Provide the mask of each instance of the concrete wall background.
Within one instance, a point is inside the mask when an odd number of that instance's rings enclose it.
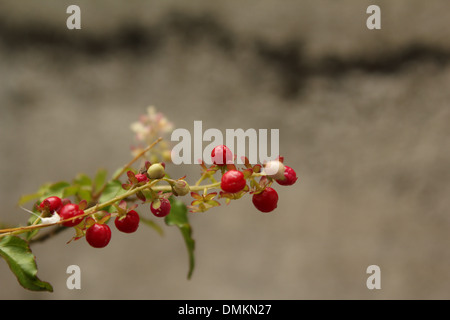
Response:
[[[83,241],[65,245],[72,235],[67,232],[32,248],[37,257],[40,278],[53,284],[55,293],[30,293],[21,288],[3,260],[0,264],[0,299],[423,299],[449,299],[450,260],[448,223],[450,90],[449,1],[376,1],[382,11],[382,30],[370,31],[365,27],[366,8],[375,1],[241,1],[126,1],[76,1],[1,1],[0,6],[0,204],[0,222],[8,224],[21,224],[28,217],[15,205],[21,195],[33,192],[44,182],[72,179],[79,172],[93,174],[100,166],[112,171],[131,159],[128,150],[134,136],[128,127],[150,105],[156,105],[178,127],[192,129],[194,120],[202,120],[205,128],[280,128],[280,151],[301,178],[292,188],[277,187],[281,199],[277,211],[265,216],[254,209],[249,198],[191,217],[196,243],[197,266],[192,280],[186,281],[187,255],[178,230],[166,227],[164,238],[142,225],[135,235],[126,236],[113,231],[112,243],[104,250],[93,250]],[[66,30],[66,7],[77,3],[82,9],[82,31]],[[71,291],[66,288],[66,267],[72,263],[82,267],[82,290]],[[382,267],[382,290],[371,291],[366,288],[366,267],[373,264]],[[198,169],[194,166],[172,167],[175,176],[197,177]]]

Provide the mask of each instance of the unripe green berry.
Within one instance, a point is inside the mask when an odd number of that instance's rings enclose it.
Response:
[[[164,177],[165,175],[165,169],[163,165],[159,163],[155,163],[157,164],[152,164],[147,171],[148,175],[150,179],[160,179]]]
[[[189,193],[190,189],[190,188],[187,182],[183,180],[178,180],[174,183],[173,188],[173,190],[175,194],[179,196],[183,196]]]

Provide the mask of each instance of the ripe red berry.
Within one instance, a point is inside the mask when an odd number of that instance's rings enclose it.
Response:
[[[135,176],[139,183],[140,182],[148,182],[149,180],[149,179],[146,174],[145,174],[139,173],[141,174],[136,174]]]
[[[140,220],[140,218],[137,212],[133,210],[130,210],[125,216],[120,218],[116,217],[115,221],[115,225],[118,230],[125,233],[131,233],[135,232],[138,228]]]
[[[284,179],[279,179],[275,180],[281,185],[286,186],[292,185],[296,182],[298,178],[295,171],[290,167],[289,166],[285,166],[284,175]]]
[[[169,200],[165,198],[160,199],[152,202],[150,208],[152,213],[157,217],[163,217],[167,216],[170,212],[171,208],[171,205]]]
[[[97,248],[102,248],[106,246],[110,242],[111,236],[111,230],[108,225],[95,223],[95,224],[90,227],[86,232],[86,239],[87,241],[92,247]]]
[[[233,155],[231,151],[227,146],[223,145],[218,145],[220,146],[217,146],[212,150],[211,155],[212,163],[216,165],[224,165],[233,163]]]
[[[56,196],[52,196],[45,199],[41,202],[39,207],[42,209],[46,209],[46,208],[52,213],[59,210],[61,208],[62,204],[62,199]]]
[[[221,186],[222,190],[223,190],[230,193],[236,193],[242,190],[246,185],[246,181],[242,172],[237,170],[230,170],[223,174],[223,175],[221,179]]]
[[[259,210],[263,212],[270,212],[274,210],[277,206],[278,199],[278,195],[277,192],[272,188],[268,187],[262,192],[253,194],[252,201],[255,207]]]
[[[59,214],[62,220],[63,220],[74,217],[85,214],[84,213],[84,211],[80,209],[78,205],[70,203],[65,205],[60,209]],[[63,226],[69,227],[73,227],[81,222],[83,218],[77,218],[63,223]]]

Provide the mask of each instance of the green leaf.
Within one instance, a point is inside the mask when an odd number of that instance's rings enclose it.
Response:
[[[69,187],[70,185],[69,183],[62,181],[61,182],[51,183],[47,183],[41,186],[37,192],[32,194],[23,195],[18,201],[18,205],[22,205],[32,200],[36,200],[38,199],[42,201],[43,200],[48,197],[53,196],[63,197],[64,196],[65,188]]]
[[[49,186],[48,190],[41,196],[41,200],[43,200],[48,197],[52,196],[56,196],[61,198],[63,197],[65,188],[69,187],[71,185],[67,182],[62,181],[53,184]]]
[[[32,239],[40,230],[41,229],[33,229],[35,230],[28,231],[25,235],[25,239],[28,241]]]
[[[177,226],[179,229],[184,239],[188,252],[189,260],[189,264],[188,279],[190,279],[194,270],[195,264],[195,259],[194,255],[195,243],[194,239],[192,237],[192,229],[188,219],[188,210],[185,204],[181,201],[173,197],[170,198],[171,206],[171,210],[169,214],[165,218],[165,223],[169,226]]]
[[[72,186],[69,186],[64,189],[63,194],[63,198],[67,198],[76,194],[77,194],[80,188],[80,186],[76,185]]]
[[[107,176],[107,171],[104,169],[99,169],[96,174],[96,175],[94,179],[94,188],[95,192],[97,192],[105,185]]]
[[[32,194],[28,194],[21,197],[18,202],[18,205],[22,205],[32,200],[36,200],[42,197],[48,190],[51,185],[50,183],[45,183],[47,184],[42,185],[36,193]]]
[[[126,192],[128,192],[122,188],[122,183],[118,180],[112,180],[106,184],[106,186],[99,200],[99,203],[103,203],[108,201]],[[114,207],[110,206],[106,208],[103,210],[110,212],[109,209]]]
[[[110,200],[117,196],[118,196],[126,192],[127,191],[122,188],[122,183],[118,180],[113,180],[109,182],[108,182],[99,200],[99,204]]]
[[[34,237],[40,230],[41,229],[33,229],[35,230],[31,230],[25,233],[25,238],[27,241]],[[32,225],[36,222],[35,221],[39,219],[39,218],[31,214],[28,220],[27,225]],[[36,210],[38,204],[37,202],[31,211],[35,212],[38,216],[41,214],[40,212]]]
[[[22,205],[32,200],[35,200],[40,198],[44,195],[43,194],[42,192],[36,192],[38,193],[24,195],[20,197],[19,202],[18,200],[18,205]]]
[[[85,174],[81,173],[77,175],[74,181],[74,184],[77,184],[81,186],[92,186],[92,181],[90,177]]]
[[[31,251],[27,242],[19,237],[13,236],[7,236],[0,240],[0,255],[4,258],[22,286],[27,289],[34,291],[46,291],[53,292],[53,288],[49,283],[39,280],[36,275],[37,273],[37,266],[35,261],[35,257]]]
[[[77,195],[80,199],[81,200],[85,200],[89,203],[92,199],[91,190],[90,188],[82,187],[78,189]]]

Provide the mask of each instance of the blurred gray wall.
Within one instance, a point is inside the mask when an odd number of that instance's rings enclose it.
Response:
[[[345,1],[118,1],[0,1],[0,204],[0,222],[9,225],[24,223],[28,216],[15,205],[22,194],[33,193],[42,183],[70,179],[81,171],[92,175],[99,166],[112,171],[129,161],[133,135],[128,126],[153,104],[178,126],[192,130],[194,120],[202,120],[204,128],[280,128],[280,152],[301,177],[293,187],[277,187],[280,198],[278,209],[269,215],[254,210],[249,197],[191,217],[196,243],[196,267],[192,280],[186,280],[188,261],[183,241],[177,229],[166,227],[164,238],[143,225],[133,236],[114,232],[110,245],[101,251],[90,248],[84,240],[68,244],[70,231],[33,246],[39,268],[38,277],[53,284],[55,293],[31,293],[21,288],[4,261],[0,261],[0,299],[436,299],[450,299],[449,167],[450,73],[450,4],[447,0]],[[81,266],[82,290],[66,289],[66,268],[73,263]],[[81,7],[82,30],[66,29],[66,7],[73,3]],[[381,30],[366,29],[366,9],[371,3],[381,6]],[[366,289],[366,267],[375,264],[381,267],[381,290]],[[195,181],[199,171],[196,166],[171,167],[174,176],[188,175],[189,181]],[[144,207],[139,213],[151,215]]]

